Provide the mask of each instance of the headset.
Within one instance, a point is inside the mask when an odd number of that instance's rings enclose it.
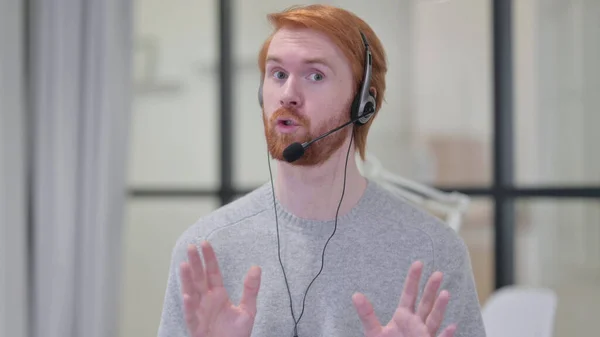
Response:
[[[359,31],[362,39],[365,50],[365,57],[363,79],[362,78],[360,89],[354,97],[350,110],[350,114],[351,120],[356,121],[353,123],[360,125],[364,125],[373,117],[376,110],[376,101],[375,97],[370,90],[372,71],[372,55],[369,44],[365,35],[362,31]],[[258,101],[261,108],[263,108],[263,86],[264,76],[262,76],[259,86],[258,93]]]
[[[365,58],[364,73],[359,92],[354,97],[350,110],[350,115],[351,121],[345,124],[353,123],[359,125],[364,125],[371,119],[375,112],[376,106],[375,96],[369,90],[371,82],[372,70],[372,55],[365,35],[360,30],[360,34],[365,48]],[[281,254],[279,232],[278,219],[276,207],[275,193],[270,162],[270,156],[267,149],[267,156],[273,199],[273,205],[275,213],[277,236],[278,257],[283,274],[289,297],[291,316],[294,321],[293,336],[298,337],[298,325],[304,313],[306,296],[310,288],[321,273],[324,266],[325,252],[328,244],[336,232],[337,229],[338,215],[345,192],[347,167],[351,145],[353,141],[354,133],[351,133],[352,137],[348,147],[344,172],[343,189],[337,209],[335,219],[334,229],[324,246],[322,253],[322,261],[320,270],[307,287],[304,296],[301,312],[297,320],[294,313],[291,294],[285,270],[281,258]],[[264,77],[261,80],[258,91],[258,99],[261,109],[263,106],[263,94],[262,85]],[[341,126],[318,138],[321,138],[333,132],[342,128]]]

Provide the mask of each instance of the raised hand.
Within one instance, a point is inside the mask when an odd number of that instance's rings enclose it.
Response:
[[[446,308],[449,302],[449,293],[444,290],[437,295],[443,276],[441,272],[433,273],[426,284],[423,295],[418,307],[415,307],[423,265],[418,260],[411,265],[397,309],[389,323],[385,326],[381,326],[372,305],[364,294],[359,293],[353,294],[353,302],[361,320],[366,337],[434,337],[439,329],[442,322]],[[439,337],[453,337],[456,330],[456,325],[452,324],[443,330]]]
[[[184,304],[185,319],[190,337],[221,337],[225,336],[238,337],[250,337],[257,311],[256,302],[261,280],[261,268],[254,266],[249,270],[244,281],[244,287],[241,300],[238,306],[233,305],[223,285],[223,280],[214,250],[208,242],[204,241],[201,245],[202,252],[205,262],[205,267],[195,245],[189,245],[187,252],[189,262],[182,262],[180,266],[182,285],[182,293]]]

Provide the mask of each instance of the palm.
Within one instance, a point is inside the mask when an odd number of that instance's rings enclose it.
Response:
[[[421,262],[416,262],[410,268],[403,292],[397,309],[389,323],[385,326],[381,326],[370,302],[363,294],[358,293],[353,296],[353,301],[363,326],[366,337],[435,337],[438,330],[443,320],[444,313],[449,300],[449,293],[443,290],[436,299],[437,292],[441,284],[442,278],[442,273],[434,273],[429,280],[425,288],[423,296],[418,308],[415,304],[418,293],[418,286],[422,270]],[[451,325],[442,331],[439,337],[452,337],[456,329],[456,325]]]
[[[250,337],[256,314],[256,300],[260,283],[260,270],[257,266],[250,269],[244,282],[244,289],[241,302],[238,306],[232,305],[226,290],[223,285],[223,281],[213,249],[208,243],[203,243],[202,248],[206,264],[206,269],[203,265],[197,250],[195,246],[189,246],[188,251],[189,263],[185,262],[181,264],[181,272],[186,324],[191,337],[219,337],[223,336],[242,337]]]
[[[196,312],[199,317],[206,317],[207,325],[197,325],[192,337],[219,336],[219,332],[232,330],[236,332],[235,336],[240,336],[249,337],[253,324],[253,313],[247,311],[242,308],[235,306],[231,303],[227,294],[223,287],[211,290],[200,304]]]
[[[410,336],[421,337],[430,337],[424,324],[417,319],[414,319],[410,316],[406,316],[406,320],[405,324],[401,325],[395,323],[395,320],[399,319],[399,317],[395,317],[387,326],[382,329],[380,333],[377,334],[373,337],[395,337],[399,336],[406,337]]]
[[[378,329],[373,329],[366,334],[366,337],[435,337],[435,334],[430,333],[426,324],[422,321],[418,315],[411,313],[407,310],[399,309],[387,325]],[[444,332],[441,336],[450,337],[451,334]]]

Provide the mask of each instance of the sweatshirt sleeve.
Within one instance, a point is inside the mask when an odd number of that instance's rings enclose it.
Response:
[[[463,240],[453,232],[451,238],[446,237],[445,244],[441,245],[439,250],[436,250],[435,263],[435,270],[441,270],[444,274],[441,289],[446,289],[450,294],[450,299],[442,325],[439,331],[443,331],[444,328],[453,323],[457,324],[457,328],[454,337],[485,337],[486,333],[484,327],[479,300],[473,274],[470,256],[467,248]]]
[[[184,317],[183,306],[181,291],[181,282],[179,270],[180,263],[186,260],[186,249],[188,242],[185,240],[178,240],[173,249],[172,253],[170,266],[168,274],[167,283],[163,307],[158,330],[158,337],[189,337]]]

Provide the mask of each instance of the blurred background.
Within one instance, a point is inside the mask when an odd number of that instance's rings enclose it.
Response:
[[[265,14],[304,2],[284,0],[155,1],[81,0],[1,0],[0,17],[0,336],[82,336],[149,337],[157,334],[172,249],[179,235],[199,218],[268,181],[265,144],[256,92],[259,79],[256,54],[270,30]],[[459,231],[470,251],[480,300],[483,306],[498,288],[515,285],[552,289],[558,298],[553,336],[594,336],[594,310],[600,302],[600,115],[600,0],[377,0],[323,0],[355,12],[372,26],[386,47],[389,64],[387,99],[369,134],[368,151],[394,174],[446,191],[459,191],[472,197]]]

